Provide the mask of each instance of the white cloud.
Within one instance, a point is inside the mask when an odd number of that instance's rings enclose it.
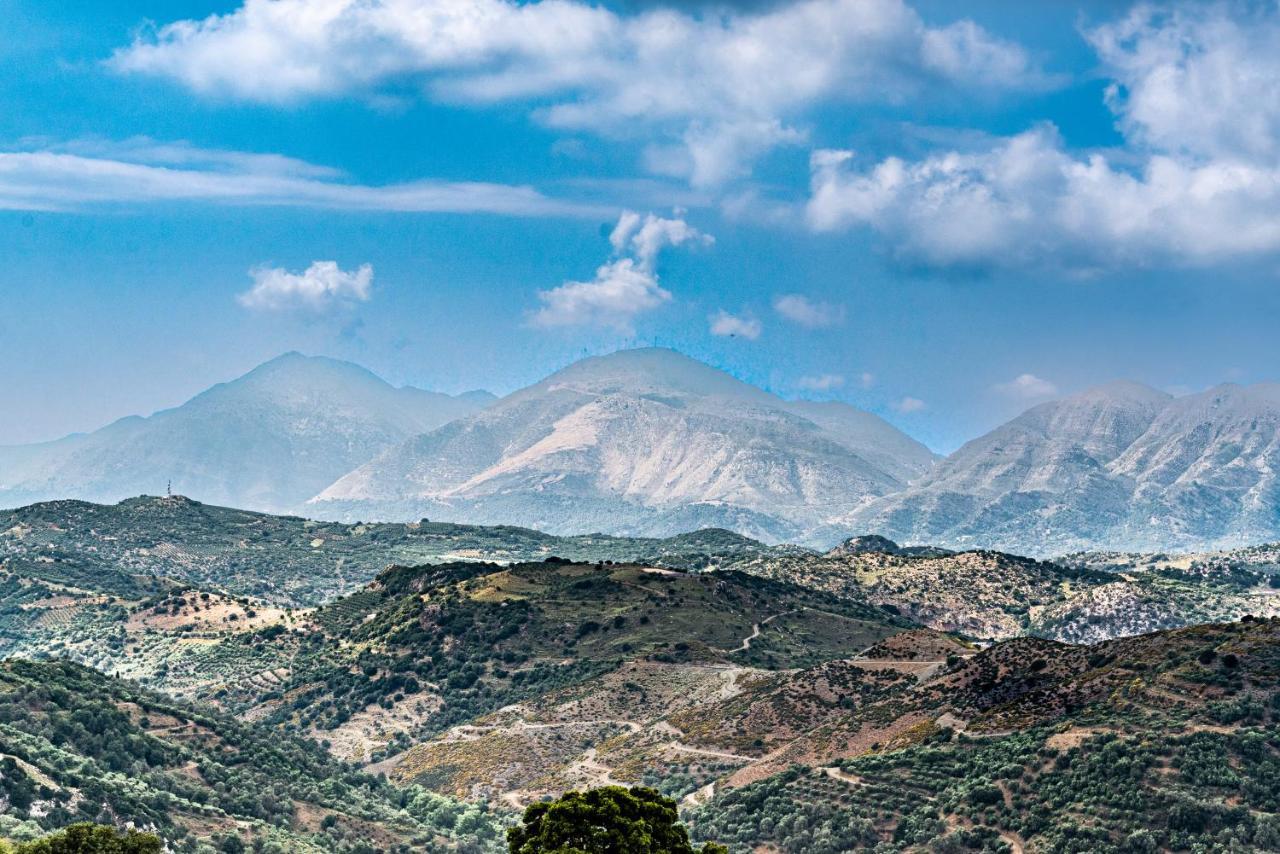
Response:
[[[870,389],[876,384],[876,378],[874,374],[870,372],[862,372],[858,378],[858,383],[862,389]]]
[[[626,333],[633,331],[633,321],[638,314],[657,308],[672,299],[670,292],[660,287],[654,274],[640,267],[633,259],[625,258],[601,266],[590,282],[569,282],[550,290],[539,292],[538,296],[544,306],[532,315],[534,325],[546,327],[589,325],[607,327]]]
[[[711,334],[720,337],[739,337],[754,341],[761,336],[763,329],[762,323],[758,319],[733,315],[723,310],[720,310],[709,318]]]
[[[665,247],[693,243],[710,244],[713,239],[690,226],[680,217],[669,219],[648,215],[644,217],[629,211],[622,214],[609,239],[615,254],[626,255],[614,259],[598,268],[594,278],[587,282],[567,282],[556,288],[539,292],[538,298],[544,304],[529,318],[534,325],[545,327],[574,326],[601,326],[625,333],[632,332],[635,318],[640,314],[657,308],[672,299],[671,293],[660,286],[655,268],[658,253]]]
[[[918,412],[927,408],[926,402],[914,397],[906,396],[891,405],[899,413],[908,414]]]
[[[630,252],[644,268],[652,268],[658,254],[663,248],[694,242],[710,245],[714,242],[714,237],[702,233],[690,226],[678,215],[674,218],[658,217],[651,213],[643,217],[633,211],[624,211],[609,238],[615,252],[620,253]]]
[[[235,205],[273,205],[348,210],[406,212],[495,213],[516,216],[599,216],[610,211],[604,206],[548,198],[531,187],[474,182],[421,181],[373,186],[351,182],[335,170],[277,155],[203,150],[181,144],[167,144],[133,140],[123,143],[74,143],[40,150],[0,152],[0,209],[41,210],[73,210],[93,205],[199,201]]]
[[[368,97],[403,92],[406,82],[438,101],[473,104],[519,101],[540,105],[531,111],[541,123],[560,129],[639,138],[656,143],[649,162],[662,171],[675,171],[703,187],[741,175],[751,160],[775,146],[800,141],[804,132],[788,123],[823,101],[890,102],[949,86],[966,93],[1043,87],[1050,84],[1019,46],[997,39],[968,21],[931,29],[903,0],[804,0],[770,9],[692,14],[661,7],[627,15],[578,0],[248,0],[236,11],[199,20],[181,20],[144,34],[110,60],[117,70],[169,77],[200,93],[266,102],[284,102],[353,94]]]
[[[1204,158],[1238,160],[1274,166],[1280,156],[1280,26],[1280,10],[1273,4],[1249,7],[1239,3],[1185,4],[1170,6],[1140,4],[1119,20],[1085,33],[1115,84],[1108,90],[1108,103],[1118,116],[1128,139],[1156,150]]]
[[[945,152],[913,163],[891,157],[861,172],[853,167],[850,152],[820,152],[813,158],[811,196],[806,215],[812,228],[823,231],[866,225],[888,239],[897,254],[910,261],[938,266],[1019,266],[1049,264],[1078,269],[1162,263],[1201,264],[1228,258],[1280,251],[1280,169],[1220,161],[1199,164],[1164,155],[1150,157],[1137,174],[1118,168],[1100,153],[1080,157],[1067,152],[1053,128],[1042,127],[1003,140],[987,151],[975,153]]]
[[[816,302],[801,294],[787,294],[776,297],[773,304],[776,311],[785,318],[801,326],[812,329],[834,326],[842,322],[844,318],[844,307],[824,302]]]
[[[810,226],[821,232],[861,226],[877,232],[903,261],[932,266],[1012,267],[1049,266],[1084,271],[1121,267],[1208,264],[1280,253],[1280,86],[1280,8],[1189,4],[1172,7],[1141,5],[1119,21],[1086,33],[1114,82],[1106,94],[1128,146],[1118,151],[1070,153],[1052,126],[1041,126],[977,149],[941,151],[913,161],[893,157],[861,165],[850,151],[820,150],[811,157],[811,193],[806,213]]]
[[[840,375],[826,373],[818,375],[800,377],[796,384],[803,389],[813,391],[830,391],[842,387],[845,383],[845,378]]]
[[[1053,396],[1058,394],[1058,388],[1054,383],[1029,373],[1024,373],[1007,382],[997,384],[992,388],[999,393],[1014,398],[1026,400]]]
[[[343,271],[335,261],[315,261],[302,273],[292,273],[282,268],[260,267],[249,271],[254,283],[251,289],[239,295],[237,300],[248,309],[275,311],[297,309],[321,312],[340,304],[366,301],[370,299],[374,268],[368,263],[351,272]]]

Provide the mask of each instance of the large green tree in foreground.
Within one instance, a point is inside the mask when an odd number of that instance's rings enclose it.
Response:
[[[687,831],[679,822],[675,803],[652,788],[608,786],[581,792],[572,790],[554,801],[535,804],[526,809],[521,823],[507,831],[510,854],[696,854],[689,840]],[[701,850],[701,854],[724,854],[726,848],[709,842]]]
[[[157,836],[130,830],[119,834],[114,827],[89,823],[72,824],[57,833],[14,847],[0,841],[0,854],[83,854],[160,854],[162,847],[161,840]]]

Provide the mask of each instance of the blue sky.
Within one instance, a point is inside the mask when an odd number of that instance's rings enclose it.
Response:
[[[287,349],[351,358],[395,382],[448,391],[511,391],[583,355],[652,342],[674,347],[787,396],[836,397],[877,412],[943,452],[1038,401],[1124,376],[1176,391],[1280,377],[1275,329],[1280,310],[1280,15],[1272,4],[1126,6],[1116,3],[983,4],[961,18],[952,3],[840,0],[744,5],[444,0],[46,3],[0,0],[0,357],[6,369],[0,443],[41,440],[172,405]]]

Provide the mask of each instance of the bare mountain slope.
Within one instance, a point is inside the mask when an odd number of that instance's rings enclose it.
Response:
[[[1196,395],[1179,398],[1163,409],[1150,428],[1110,466],[1115,475],[1135,482],[1130,527],[1133,542],[1239,546],[1276,538],[1280,528],[1280,387],[1272,383],[1245,387],[1227,384]]]
[[[844,523],[844,531],[873,531],[901,541],[938,543],[960,547],[999,546],[1041,555],[1083,548],[1146,549],[1194,548],[1274,539],[1280,531],[1280,489],[1275,474],[1280,462],[1280,386],[1262,384],[1249,387],[1226,385],[1179,399],[1134,383],[1116,383],[1037,407],[961,448],[909,489],[856,510]]]
[[[270,510],[292,510],[340,475],[406,438],[478,409],[493,398],[482,392],[455,397],[407,387],[396,389],[356,364],[289,353],[264,364],[236,380],[214,386],[179,407],[144,417],[125,418],[97,431],[39,445],[0,449],[0,505],[12,506],[42,500],[71,497],[106,502],[163,490],[170,479],[174,488],[207,502]]]
[[[875,497],[899,490],[933,464],[932,452],[877,418],[847,406],[788,402],[669,349],[643,349],[586,359],[504,399],[484,411],[416,438],[344,476],[312,501],[313,512],[351,516],[428,514],[434,517],[525,524],[547,530],[662,534],[717,524],[771,540],[796,536]]]

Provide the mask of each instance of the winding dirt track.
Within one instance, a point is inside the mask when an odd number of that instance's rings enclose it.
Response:
[[[755,762],[757,758],[728,752],[692,747],[676,741],[672,741],[662,746],[682,752],[748,762]]]
[[[725,650],[723,649],[718,651],[725,654],[734,654],[740,652],[749,651],[752,641],[759,637],[763,626],[782,616],[796,612],[790,611],[772,615],[753,625],[751,634],[744,638],[739,646],[733,649]]]
[[[867,785],[863,780],[855,776],[849,775],[839,768],[832,766],[827,766],[822,769],[829,778],[841,781],[853,786],[858,787]]]

